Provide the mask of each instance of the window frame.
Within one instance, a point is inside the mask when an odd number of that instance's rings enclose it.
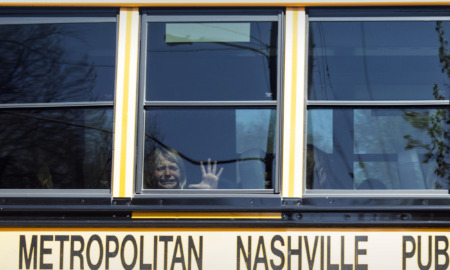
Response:
[[[230,197],[256,196],[261,197],[279,197],[281,181],[281,158],[282,88],[284,40],[284,19],[285,13],[284,9],[278,8],[263,9],[259,8],[247,9],[210,9],[206,8],[190,9],[175,9],[144,9],[141,13],[141,23],[139,67],[137,133],[137,154],[135,180],[135,198],[168,197],[166,198],[190,197],[194,198],[223,196]],[[274,177],[271,189],[221,189],[207,190],[189,189],[177,190],[147,189],[143,187],[144,176],[145,118],[147,108],[166,109],[203,109],[207,108],[216,109],[225,109],[229,108],[242,109],[260,108],[265,109],[274,109],[277,113],[274,139],[275,143],[274,149],[276,153],[274,160]],[[221,101],[214,100],[210,101],[146,101],[146,92],[147,52],[148,24],[155,22],[163,23],[218,22],[222,23],[233,22],[277,22],[277,96],[277,100]]]
[[[119,8],[4,8],[0,10],[0,25],[18,25],[41,24],[68,24],[97,23],[115,23],[115,35],[114,39],[116,43],[114,55],[114,77],[117,69],[117,51],[119,12]],[[0,196],[16,198],[22,198],[25,196],[30,196],[38,198],[57,198],[61,197],[80,198],[110,198],[112,189],[112,163],[111,166],[110,187],[107,189],[6,189],[0,189]],[[114,94],[111,101],[75,101],[43,103],[44,102],[16,103],[0,103],[0,111],[14,109],[26,109],[26,110],[39,109],[111,109],[114,118],[115,89],[111,89]],[[112,129],[111,134],[113,143],[113,135],[114,131]],[[113,152],[111,152],[111,162],[113,158]]]
[[[345,109],[352,110],[356,109],[385,108],[392,108],[396,109],[405,108],[421,109],[422,108],[430,108],[437,109],[445,107],[450,110],[449,99],[441,100],[340,100],[310,100],[308,96],[309,88],[309,69],[311,65],[309,57],[310,53],[310,42],[309,38],[310,22],[405,22],[436,21],[440,20],[445,21],[450,21],[450,8],[439,9],[438,7],[377,7],[369,9],[365,7],[356,7],[318,8],[307,8],[306,23],[306,38],[307,50],[305,53],[307,57],[306,82],[304,91],[305,103],[305,116],[306,114],[304,136],[305,140],[304,155],[306,157],[307,153],[306,145],[307,141],[308,114],[310,109],[317,108],[333,110],[336,109]],[[449,198],[449,191],[445,189],[438,190],[428,189],[390,189],[384,190],[376,189],[372,190],[344,189],[307,189],[307,157],[303,163],[303,193],[305,198],[321,198],[325,197],[342,198],[354,197],[377,198],[400,198],[404,199],[413,198]]]

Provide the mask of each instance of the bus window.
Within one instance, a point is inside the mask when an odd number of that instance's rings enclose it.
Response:
[[[311,9],[309,19],[309,55],[307,117],[307,191],[330,189],[335,190],[397,190],[413,192],[420,190],[435,190],[431,194],[448,194],[450,173],[449,144],[450,130],[449,122],[450,112],[448,106],[450,96],[449,79],[450,70],[448,65],[449,49],[447,41],[450,37],[450,18],[441,16],[432,10],[423,9],[420,13],[405,9],[401,16],[391,17],[389,11],[381,9],[352,11],[343,9],[332,16],[329,10]]]
[[[0,189],[7,189],[8,194],[15,189],[19,194],[23,189],[105,190],[109,192],[111,181],[112,135],[116,42],[116,21],[117,11],[108,11],[100,17],[92,17],[61,10],[40,14],[36,12],[13,13],[0,15],[0,34],[4,37],[0,41],[0,132],[2,139],[0,143]]]
[[[180,159],[178,166],[186,169],[186,183],[182,180],[176,180],[184,184],[172,185],[177,189],[246,189],[275,190],[275,185],[278,119],[278,98],[280,75],[280,18],[281,14],[279,10],[267,11],[256,16],[235,11],[217,11],[217,17],[210,12],[190,14],[186,11],[182,13],[152,10],[145,14],[143,32],[146,45],[141,59],[145,64],[140,74],[145,77],[141,93],[142,108],[140,121],[145,127],[141,133],[141,158],[139,170],[142,175],[138,187],[138,193],[164,188],[155,184],[153,152],[160,150],[173,153],[172,161]],[[212,185],[204,181],[209,168],[217,178]]]
[[[277,100],[277,63],[278,59],[277,50],[277,22],[262,22],[196,23],[175,23],[152,22],[148,24],[148,32],[146,96],[146,100],[151,101],[230,101],[253,100],[257,101],[270,100]],[[181,35],[176,42],[168,39],[169,36],[173,39],[176,34]],[[180,28],[185,31],[174,32]],[[209,31],[215,36],[208,36]],[[179,27],[172,31],[174,25]],[[210,29],[207,33],[204,29]]]

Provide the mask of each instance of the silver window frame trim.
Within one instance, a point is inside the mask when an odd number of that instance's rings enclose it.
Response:
[[[41,103],[20,103],[4,104],[0,104],[0,109],[24,109],[31,108],[29,109],[36,108],[66,108],[89,107],[113,107],[115,102],[111,101],[103,101],[101,102],[69,102]]]
[[[230,22],[250,22],[273,21],[278,21],[279,19],[278,15],[251,15],[247,16],[233,15],[229,15],[221,14],[216,16],[212,15],[195,15],[197,14],[189,15],[182,15],[178,16],[170,15],[164,16],[166,15],[156,15],[146,14],[147,18],[144,22],[165,22],[169,23],[174,22],[184,22],[188,23],[203,22],[221,22],[225,23]]]
[[[59,24],[70,23],[102,23],[107,22],[116,23],[116,30],[115,39],[116,43],[115,64],[116,65],[117,58],[118,27],[119,15],[117,11],[117,14],[104,17],[95,15],[82,17],[70,14],[64,17],[59,17],[58,14],[51,14],[35,13],[44,17],[28,16],[0,17],[0,25],[15,25],[38,24],[50,24],[55,23]],[[18,189],[0,189],[0,195],[6,197],[37,197],[48,198],[71,197],[103,197],[107,198],[112,196],[112,174],[111,176],[110,188],[104,189],[34,189],[30,188]],[[36,103],[20,103],[0,104],[0,109],[42,109],[65,108],[78,108],[109,107],[114,110],[114,105],[116,97],[115,94],[116,89],[114,89],[114,97],[112,101],[94,101],[72,102]],[[115,73],[117,68],[115,65]]]
[[[18,25],[39,24],[54,24],[83,23],[90,23],[113,22],[117,22],[117,17],[72,17],[54,17],[50,18],[46,17],[0,17],[0,25]]]
[[[430,189],[421,190],[401,189],[380,190],[348,189],[307,189],[306,186],[307,179],[306,178],[307,161],[306,157],[307,151],[306,147],[307,129],[308,122],[306,118],[305,123],[304,135],[305,140],[304,145],[303,178],[303,198],[325,198],[329,197],[342,198],[350,198],[363,197],[368,199],[375,198],[448,198],[449,196],[449,190],[445,189],[436,190]],[[352,107],[363,106],[367,108],[378,107],[396,107],[417,106],[418,109],[429,106],[433,106],[437,107],[450,105],[450,98],[446,100],[377,100],[373,101],[359,100],[346,100],[342,101],[332,100],[308,100],[308,68],[305,68],[305,75],[306,78],[304,91],[305,105],[304,111],[306,115],[309,109],[316,107],[330,107],[331,110],[334,107]],[[419,22],[430,21],[450,21],[450,16],[432,16],[388,17],[377,17],[371,16],[365,17],[351,16],[321,17],[312,17],[306,14],[306,50],[305,54],[309,56],[309,36],[310,22],[392,22],[415,21]]]
[[[111,197],[111,189],[0,189],[0,196],[9,197],[22,197],[20,198],[27,197],[54,198],[61,197],[72,197],[70,198],[77,197],[79,198],[84,197]]]
[[[307,100],[306,105],[309,106],[363,106],[367,107],[376,106],[396,106],[394,107],[403,106],[419,106],[423,107],[426,106],[450,106],[450,100],[404,100],[396,101],[392,100],[358,101],[350,101],[316,100]]]
[[[281,196],[281,188],[283,180],[282,175],[283,139],[283,127],[284,119],[283,115],[284,85],[284,75],[285,43],[285,28],[286,30],[285,21],[285,17],[286,11],[284,10],[277,15],[278,23],[278,40],[277,44],[278,48],[277,50],[278,56],[277,64],[278,64],[277,74],[277,78],[278,82],[277,87],[276,112],[277,113],[276,118],[277,122],[275,126],[274,141],[275,139],[274,149],[277,156],[274,156],[275,168],[272,168],[276,171],[273,174],[275,179],[272,179],[274,196],[275,195]]]
[[[274,189],[178,189],[174,190],[156,189],[144,189],[139,193],[135,194],[134,197],[145,198],[169,198],[171,197],[176,198],[180,198],[180,194],[184,198],[192,196],[194,198],[202,198],[222,196],[227,197],[237,197],[241,198],[245,195],[260,195],[260,197],[264,197],[273,196],[279,198],[279,194],[274,193]]]
[[[304,197],[311,198],[322,198],[326,197],[341,198],[346,198],[363,197],[368,199],[375,198],[394,198],[392,197],[401,198],[411,198],[415,197],[420,198],[448,198],[448,190],[429,190],[397,189],[383,190],[355,189],[356,190],[344,189],[337,190],[329,189],[306,189],[306,194],[305,192]]]
[[[308,20],[310,22],[370,22],[368,21],[377,22],[383,22],[400,21],[398,22],[405,21],[450,21],[450,16],[435,16],[437,17],[430,16],[426,16],[422,17],[418,16],[402,17],[370,17],[372,16],[367,17],[347,16],[341,17],[309,17]]]
[[[138,133],[136,154],[137,158],[136,163],[134,197],[169,197],[169,196],[188,198],[192,194],[199,196],[211,197],[224,196],[234,196],[241,197],[245,195],[252,197],[259,195],[266,197],[274,196],[278,198],[280,196],[281,176],[281,148],[282,107],[282,77],[284,45],[284,11],[280,11],[277,15],[231,15],[221,14],[216,16],[212,15],[196,15],[198,14],[175,16],[177,15],[155,15],[144,13],[141,16],[141,31],[140,52],[138,105],[137,110],[138,110],[137,131]],[[275,157],[275,179],[272,179],[273,189],[237,189],[195,190],[189,189],[165,191],[158,189],[144,189],[143,185],[144,177],[144,162],[142,159],[144,152],[145,143],[143,134],[145,133],[145,114],[146,108],[151,106],[156,108],[161,107],[205,107],[211,106],[222,107],[244,107],[248,108],[269,107],[275,108],[277,112],[277,119],[275,137],[275,150],[277,154]],[[277,73],[277,100],[245,101],[146,101],[146,68],[147,54],[148,24],[158,22],[164,23],[181,22],[221,22],[225,23],[230,22],[265,22],[277,22],[278,28],[277,38],[278,38],[277,48],[278,58],[277,62],[278,66]]]
[[[200,107],[207,107],[211,106],[226,107],[241,107],[245,106],[250,107],[255,107],[259,106],[264,107],[277,107],[277,101],[219,101],[185,101],[187,102],[181,101],[146,101],[143,106],[147,106],[158,107],[163,106],[186,107],[193,107],[191,106]]]

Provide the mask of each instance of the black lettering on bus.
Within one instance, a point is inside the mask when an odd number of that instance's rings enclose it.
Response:
[[[324,236],[321,236],[320,239],[320,244],[321,248],[320,253],[320,270],[323,270],[324,268],[324,258],[325,260],[324,251],[325,247],[324,240]]]
[[[263,236],[259,236],[257,247],[255,255],[255,261],[254,259],[253,269],[256,269],[259,263],[260,265],[260,263],[264,264],[265,269],[268,270],[268,262],[265,247],[264,240]],[[259,257],[260,252],[262,249],[262,257]]]
[[[355,236],[355,270],[368,270],[368,265],[366,264],[359,264],[359,256],[362,255],[367,255],[367,250],[365,249],[360,249],[359,247],[359,243],[362,242],[367,242],[368,240],[368,236]]]
[[[117,256],[119,249],[119,242],[116,236],[112,235],[108,235],[106,236],[105,251],[105,269],[110,269],[109,266],[109,259]],[[114,251],[113,249],[111,252],[110,248],[110,244],[112,241],[115,245]]]
[[[49,235],[41,235],[40,238],[40,269],[52,269],[53,267],[54,266],[50,263],[44,263],[44,255],[53,253],[52,252],[52,249],[48,248],[45,248],[45,242],[48,241],[53,241],[53,236]]]
[[[414,238],[411,236],[403,236],[402,245],[402,270],[406,270],[406,260],[413,257],[415,253],[416,245]],[[412,244],[412,248],[411,251],[406,251],[406,247],[408,242]]]
[[[122,242],[121,248],[120,255],[121,262],[124,269],[129,270],[133,269],[136,263],[137,259],[137,244],[135,238],[134,239],[133,235],[128,235],[126,236],[125,236]],[[127,242],[131,242],[131,243],[133,247],[133,253],[132,251],[133,258],[131,263],[130,264],[126,264],[125,259],[125,254],[126,246]]]
[[[237,239],[237,270],[240,270],[241,253],[243,255],[247,270],[250,270],[251,268],[251,236],[248,236],[248,243],[247,248],[248,246],[248,252],[245,251],[245,248],[242,242],[242,240],[240,236],[238,236]]]
[[[276,242],[280,242],[282,247],[283,246],[285,245],[284,240],[280,235],[274,235],[276,236],[272,237],[271,244],[271,252],[276,256],[280,258],[280,264],[277,265],[275,264],[273,259],[270,260],[270,264],[272,269],[275,270],[282,270],[284,267],[285,262],[285,258],[284,254],[281,250],[276,248],[275,244]]]
[[[316,255],[317,248],[318,244],[319,236],[315,236],[314,239],[314,244],[312,254],[312,256],[311,256],[309,244],[308,237],[306,236],[304,236],[305,247],[306,249],[306,253],[308,264],[308,266],[309,270],[312,270],[314,267],[314,263]]]
[[[60,254],[59,269],[63,269],[64,267],[64,242],[70,241],[69,240],[69,236],[67,235],[56,235],[55,237],[55,241],[59,241],[60,242],[60,246],[59,253]]]
[[[88,241],[86,251],[86,255],[87,263],[90,269],[96,270],[99,269],[102,263],[103,257],[103,244],[101,238],[97,235],[95,234],[91,236]],[[92,244],[95,240],[98,244],[99,248],[99,257],[96,264],[92,263],[91,258],[91,252],[90,252]]]
[[[152,270],[152,265],[150,264],[145,264],[144,261],[144,236],[140,236],[140,258],[139,269],[142,270]]]
[[[298,248],[293,250],[291,242],[292,244],[291,236],[288,236],[288,255],[287,253],[288,261],[287,259],[288,263],[287,269],[291,269],[291,256],[297,255],[298,257],[298,268],[299,270],[301,269],[302,261],[302,255],[301,257],[302,251],[302,245],[301,236],[298,236]]]
[[[432,236],[429,236],[428,239],[428,261],[427,265],[423,265],[422,262],[422,245],[421,236],[418,236],[418,248],[417,246],[418,254],[418,265],[420,270],[428,270],[431,268],[432,258]]]
[[[156,236],[154,236],[154,247],[153,252],[154,250],[153,262],[153,266],[155,270],[158,269],[157,266],[157,260],[158,256],[157,252],[158,240],[157,242],[158,237]]]
[[[186,270],[185,260],[182,243],[181,238],[181,236],[177,236],[176,238],[174,251],[173,254],[171,266],[170,270],[173,270],[175,266],[176,262],[177,263],[181,264],[183,270]],[[180,253],[180,256],[177,256],[178,253]]]
[[[450,259],[448,254],[449,244],[447,236],[435,236],[434,245],[434,249],[433,251],[432,236],[428,236],[428,258],[426,266],[422,263],[422,237],[418,235],[417,248],[416,250],[416,243],[415,239],[411,236],[403,236],[402,266],[402,270],[406,270],[406,260],[415,256],[417,251],[417,265],[420,270],[427,270],[432,269],[433,253],[434,250],[434,270],[440,270],[447,269],[450,263]],[[412,246],[411,250],[406,250],[408,242]]]
[[[199,239],[199,249],[198,253],[196,247],[195,249],[195,244],[193,240],[192,236],[189,236],[188,241],[188,269],[192,269],[192,264],[191,266],[192,258],[192,253],[193,255],[196,263],[199,270],[202,270],[203,260],[203,236],[200,236]]]
[[[26,238],[25,235],[20,235],[20,239],[19,258],[19,269],[23,269],[23,262],[25,259],[25,265],[26,269],[30,269],[31,265],[31,261],[33,258],[33,268],[36,269],[37,267],[37,235],[32,235],[30,247],[29,252],[27,252]]]
[[[331,261],[331,237],[329,236],[327,236],[327,270],[339,270],[339,265],[337,264],[332,264]]]
[[[84,269],[84,261],[83,254],[82,254],[84,250],[84,240],[82,236],[78,235],[73,235],[75,236],[71,236],[71,243],[70,262],[70,268],[72,269],[76,268],[74,266],[74,258],[77,257],[78,257],[80,262],[80,266],[79,269]],[[80,248],[77,250],[75,250],[75,243],[78,242],[80,243]]]
[[[164,265],[163,269],[166,270],[167,270],[168,256],[168,242],[172,242],[173,240],[173,236],[160,236],[159,239],[160,242],[164,242]]]
[[[345,236],[341,236],[341,270],[353,270],[353,265],[351,264],[345,264]]]
[[[444,270],[448,268],[449,264],[449,256],[447,252],[449,245],[448,238],[445,236],[436,236],[435,239],[435,270]],[[439,264],[439,256],[443,256],[445,260],[443,264]],[[444,248],[440,249],[439,245],[440,241],[444,243]]]

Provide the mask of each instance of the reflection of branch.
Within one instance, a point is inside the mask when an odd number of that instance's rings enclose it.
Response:
[[[266,53],[262,50],[250,47],[227,42],[213,42],[215,43],[224,45],[232,47],[235,47],[232,49],[226,49],[228,50],[234,50],[234,48],[242,49],[247,50],[253,51],[264,56],[268,58],[270,56],[269,53]],[[185,49],[187,50],[167,51],[159,50],[149,50],[149,52],[164,52],[171,53],[184,52],[205,51],[224,51],[225,49],[199,49],[195,50],[189,49]],[[178,45],[185,45],[186,43],[181,42],[179,43],[175,43],[171,44],[171,46]],[[269,46],[267,45],[263,45],[267,48],[269,48]]]
[[[253,51],[262,55],[268,58],[269,56],[269,54],[264,52],[264,51],[254,48],[246,46],[236,44],[232,43],[224,42],[219,42],[217,43],[222,44],[228,46],[237,48],[242,49]],[[266,45],[265,45],[266,48],[270,47]]]
[[[434,113],[430,111],[420,112],[412,112],[404,111],[404,118],[414,127],[420,130],[426,131],[430,141],[428,143],[424,143],[408,134],[403,137],[408,141],[404,149],[421,148],[426,150],[425,159],[421,162],[427,163],[431,160],[435,160],[436,166],[433,173],[442,178],[450,179],[450,165],[448,162],[449,145],[447,143],[450,136],[447,126],[449,119],[446,109],[436,108]],[[441,72],[449,76],[450,74],[450,56],[447,49],[448,42],[444,37],[445,32],[441,21],[437,21],[435,29],[438,35],[439,45],[438,54],[441,65]],[[433,96],[435,100],[445,100],[446,98],[442,93],[437,83],[434,83],[433,90]],[[443,188],[437,181],[435,184],[435,188]]]
[[[43,120],[49,122],[59,123],[64,124],[69,126],[80,127],[95,130],[101,131],[107,133],[114,133],[110,130],[108,130],[101,128],[100,128],[93,126],[83,125],[56,119],[43,117],[36,116],[31,114],[21,113],[17,113],[9,111],[4,111],[6,112],[0,112],[2,113],[20,116],[34,119],[39,120]]]
[[[199,161],[192,159],[180,152],[168,146],[149,133],[145,133],[146,137],[147,136],[160,145],[164,148],[178,155],[192,164],[199,165],[201,161]],[[217,164],[225,164],[239,162],[243,161],[258,160],[264,163],[265,163],[265,159],[264,158],[254,157],[251,157],[247,158],[231,159],[227,160],[217,161]]]

